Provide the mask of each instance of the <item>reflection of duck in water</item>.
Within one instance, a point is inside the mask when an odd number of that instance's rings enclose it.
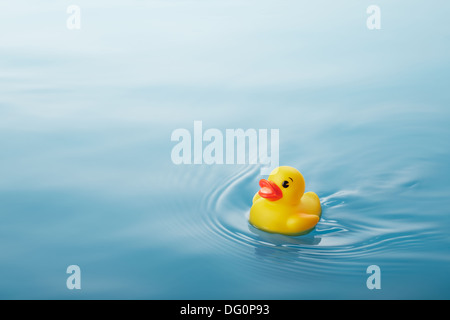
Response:
[[[320,235],[306,235],[302,237],[292,237],[281,234],[268,233],[249,225],[249,231],[253,233],[262,244],[261,246],[256,246],[255,248],[257,251],[261,247],[264,251],[264,243],[270,243],[270,249],[291,249],[295,251],[299,250],[300,246],[313,246],[317,245],[321,242],[322,238]]]
[[[294,168],[286,166],[282,166],[273,170],[267,180],[261,179],[259,184],[261,189],[255,194],[250,212],[249,222],[257,228],[270,233],[277,233],[294,236],[304,234],[310,231],[315,227],[319,220],[321,215],[321,207],[319,198],[315,193],[311,192],[304,193],[305,189],[305,183],[302,174]]]
[[[320,236],[311,234],[300,237],[292,237],[280,234],[268,233],[253,227],[249,225],[249,230],[258,237],[259,243],[254,248],[255,257],[265,260],[275,261],[281,264],[283,260],[288,265],[292,265],[293,262],[298,262],[299,257],[305,252],[308,252],[315,249],[312,248],[319,245],[322,239]]]

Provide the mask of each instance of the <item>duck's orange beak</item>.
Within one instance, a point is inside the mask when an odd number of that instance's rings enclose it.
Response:
[[[283,196],[281,189],[272,181],[266,180],[267,179],[262,179],[258,182],[261,188],[258,193],[261,197],[271,201],[275,201],[281,199]]]

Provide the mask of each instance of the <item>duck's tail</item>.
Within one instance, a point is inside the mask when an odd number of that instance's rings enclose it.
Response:
[[[320,218],[322,212],[321,207],[320,200],[316,193],[312,192],[307,192],[302,196],[302,201],[304,212],[309,214],[318,216]]]

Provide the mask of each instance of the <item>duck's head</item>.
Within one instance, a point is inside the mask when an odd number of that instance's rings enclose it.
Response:
[[[294,205],[298,203],[303,195],[305,190],[305,183],[302,174],[295,168],[287,166],[282,166],[273,170],[267,179],[261,179],[259,183],[261,188],[258,193],[261,197],[271,201],[276,201],[288,205]]]

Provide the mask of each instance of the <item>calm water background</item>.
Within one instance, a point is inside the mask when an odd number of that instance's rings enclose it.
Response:
[[[175,1],[17,1],[0,3],[0,299],[343,299],[450,299],[450,166],[450,34],[448,1],[409,2],[405,1],[251,1],[247,0]],[[204,128],[280,129],[280,164],[297,167],[305,177],[307,190],[316,191],[323,203],[323,216],[316,229],[307,236],[293,238],[259,232],[246,223],[252,197],[258,189],[259,167],[254,165],[174,165],[171,160],[171,132],[179,127],[193,131],[193,120],[202,120]],[[66,267],[72,264],[80,265],[82,290],[66,289]],[[81,30],[68,31],[66,7],[72,3],[81,6]],[[381,268],[381,290],[368,290],[366,268],[373,263]],[[380,5],[382,30],[367,30],[367,6]]]

